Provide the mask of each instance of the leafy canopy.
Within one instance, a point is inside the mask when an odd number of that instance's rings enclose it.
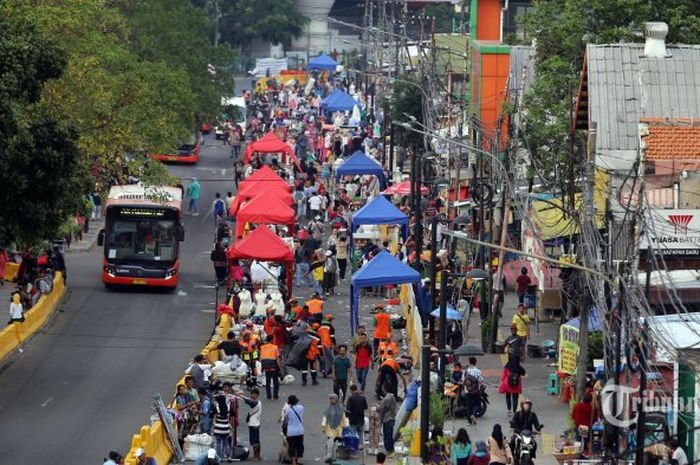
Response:
[[[60,77],[66,65],[66,57],[30,20],[14,16],[0,16],[0,88],[0,164],[3,168],[0,173],[0,239],[3,243],[15,240],[22,244],[32,244],[48,238],[52,238],[67,216],[80,209],[86,190],[86,174],[75,139],[75,133],[62,122],[54,118],[40,100],[42,90],[45,84]]]

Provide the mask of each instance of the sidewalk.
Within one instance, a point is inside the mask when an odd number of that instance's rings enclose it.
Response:
[[[96,244],[99,231],[104,228],[104,219],[97,221],[90,221],[89,232],[83,234],[83,238],[81,241],[75,240],[71,242],[70,247],[65,249],[65,253],[78,253],[91,251],[95,244]]]
[[[546,385],[549,374],[554,373],[554,361],[543,358],[526,358],[523,363],[527,373],[523,381],[524,390],[521,398],[525,397],[533,401],[533,409],[538,416],[540,423],[545,426],[538,440],[537,464],[554,465],[558,463],[552,455],[560,441],[560,436],[568,427],[568,405],[561,402],[557,396],[546,394]],[[476,426],[467,426],[466,419],[448,420],[445,427],[455,434],[458,429],[464,427],[469,433],[472,441],[485,440],[490,436],[494,424],[500,423],[506,436],[510,437],[509,419],[506,415],[505,398],[498,391],[503,366],[507,360],[504,354],[486,354],[478,358],[478,364],[486,380],[490,404],[484,417],[480,418]],[[503,340],[509,333],[513,315],[517,307],[517,297],[511,292],[506,294],[502,317],[499,321],[499,340]],[[552,339],[556,341],[559,328],[557,323],[542,322],[538,333],[533,324],[530,343],[539,343],[546,339]],[[480,331],[478,313],[471,316],[468,338],[464,342],[474,344],[480,341]],[[530,316],[534,321],[534,311],[530,309]],[[466,364],[466,359],[463,357],[462,363]]]

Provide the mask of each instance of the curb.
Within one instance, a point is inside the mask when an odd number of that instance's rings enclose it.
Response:
[[[97,242],[98,235],[100,230],[104,229],[104,222],[100,223],[90,227],[90,232],[83,234],[83,241],[77,241],[72,243],[70,248],[65,248],[65,253],[71,253],[69,254],[79,253],[90,252],[94,247]]]

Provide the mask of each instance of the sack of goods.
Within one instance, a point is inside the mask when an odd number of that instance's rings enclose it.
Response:
[[[211,446],[213,442],[213,437],[205,433],[193,434],[185,437],[183,450],[185,455],[185,459],[189,461],[196,461],[201,456],[205,454]]]

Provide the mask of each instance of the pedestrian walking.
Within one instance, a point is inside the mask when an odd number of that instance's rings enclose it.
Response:
[[[369,341],[366,333],[363,332],[359,334],[358,342],[354,348],[354,363],[357,382],[359,383],[361,392],[365,392],[367,377],[372,358],[372,347]]]
[[[198,212],[197,204],[200,198],[201,192],[201,187],[199,182],[197,178],[193,177],[190,185],[187,190],[186,194],[189,199],[188,210],[186,211],[196,217],[199,213]]]
[[[527,353],[527,343],[530,333],[530,319],[527,312],[527,308],[523,304],[519,304],[516,313],[513,315],[512,324],[516,325],[516,333],[520,340],[521,355],[524,359]]]
[[[465,428],[460,428],[450,448],[450,457],[451,465],[466,465],[472,451],[472,444],[469,436]]]
[[[326,295],[333,295],[335,290],[336,280],[336,276],[338,268],[338,263],[332,251],[328,249],[325,253],[325,258],[323,270],[323,290]]]
[[[287,442],[288,452],[292,465],[298,465],[304,454],[304,425],[303,421],[304,415],[304,406],[299,403],[299,399],[294,395],[289,395],[283,414],[283,427]]]
[[[389,386],[385,385],[382,389],[383,393],[383,397],[377,409],[377,410],[381,417],[382,427],[382,432],[384,447],[388,457],[392,457],[394,453],[394,442],[393,433],[396,416],[397,405],[396,398],[390,390]]]
[[[368,441],[368,454],[378,454],[381,440],[382,422],[381,414],[378,412],[378,404],[370,407],[369,418]]]
[[[214,423],[212,431],[214,436],[217,454],[222,460],[227,460],[232,457],[231,438],[231,428],[229,403],[224,394],[218,394],[214,400]]]
[[[342,438],[342,434],[343,428],[347,426],[347,419],[342,405],[337,394],[329,394],[329,404],[325,409],[321,424],[322,431],[326,437],[324,462],[328,463],[333,462],[335,458],[336,441]]]
[[[518,326],[515,324],[511,324],[511,334],[506,338],[504,342],[505,350],[506,354],[511,355],[517,355],[522,356],[523,350],[522,341],[518,334]]]
[[[210,253],[210,258],[213,263],[217,285],[221,285],[225,282],[228,275],[228,260],[225,249],[221,240],[218,240],[215,245],[214,250]]]
[[[358,386],[354,384],[350,386],[350,395],[348,398],[346,405],[346,413],[350,429],[358,436],[360,451],[364,446],[364,426],[365,412],[368,408],[368,404],[366,399],[358,390]]]
[[[265,374],[266,384],[266,393],[267,399],[278,399],[279,393],[279,386],[280,368],[283,364],[279,348],[274,342],[274,335],[271,334],[266,337],[266,343],[261,346],[260,351],[260,358],[262,369]]]
[[[383,305],[379,304],[375,307],[376,313],[374,316],[374,322],[375,328],[373,338],[373,352],[378,355],[378,348],[382,339],[391,339],[390,315],[384,309]]]
[[[249,443],[253,450],[253,461],[262,461],[261,454],[260,429],[261,425],[262,407],[262,403],[259,398],[259,390],[256,388],[251,388],[250,397],[242,397],[242,399],[250,409],[246,418],[246,422],[248,426],[249,436]]]
[[[4,278],[6,274],[7,270],[7,265],[9,262],[9,258],[7,252],[5,248],[0,248],[0,286],[4,286],[5,283]]]
[[[528,291],[528,287],[532,281],[529,275],[526,267],[521,267],[521,273],[516,279],[516,293],[518,297],[519,304],[524,304],[525,300],[525,296]]]
[[[331,323],[333,317],[329,314],[327,314],[321,324],[317,331],[317,333],[320,339],[322,351],[320,359],[320,369],[324,378],[330,375],[332,375],[335,345],[335,338],[334,329]]]
[[[210,397],[205,389],[199,389],[198,392],[200,402],[199,407],[199,422],[200,432],[208,434],[211,432],[212,422],[212,406]]]
[[[517,355],[510,355],[506,364],[503,369],[498,393],[505,394],[507,410],[507,415],[510,416],[514,414],[518,408],[518,402],[519,396],[522,392],[522,378],[526,373],[520,362],[520,357]]]
[[[347,345],[340,345],[338,348],[338,355],[334,358],[332,374],[334,383],[333,388],[335,394],[340,396],[344,403],[347,392],[348,386],[348,381],[351,376],[351,362],[347,355]]]
[[[221,198],[221,194],[218,192],[216,192],[214,201],[212,203],[211,211],[214,215],[215,223],[216,225],[220,220],[224,220],[226,215],[226,205],[225,201]]]
[[[503,436],[501,424],[496,423],[493,428],[491,437],[488,438],[487,446],[490,456],[490,465],[506,465],[512,463],[512,453],[509,445]]]
[[[348,239],[346,233],[342,233],[338,238],[336,242],[336,256],[338,264],[339,275],[341,281],[345,281],[346,277],[346,272],[348,260]]]

